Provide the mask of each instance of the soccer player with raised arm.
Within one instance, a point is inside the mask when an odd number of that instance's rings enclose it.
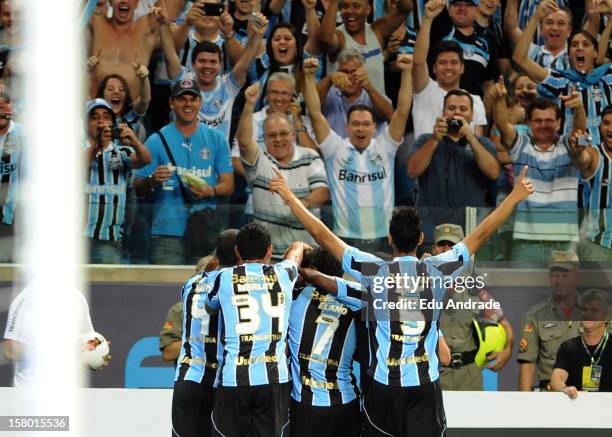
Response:
[[[224,350],[212,415],[212,436],[228,436],[279,437],[288,431],[288,405],[290,389],[286,352],[286,341],[293,288],[298,276],[298,266],[302,260],[304,244],[296,241],[286,250],[283,262],[271,265],[272,248],[270,235],[267,229],[257,224],[249,224],[241,229],[236,238],[237,266],[222,270],[208,286],[206,301],[207,312],[220,311],[221,332],[218,338]]]
[[[393,212],[388,236],[395,258],[387,261],[349,246],[334,234],[318,219],[310,213],[289,189],[280,172],[270,183],[270,190],[277,192],[287,203],[300,222],[319,244],[342,263],[343,270],[360,282],[365,293],[370,351],[369,375],[373,380],[364,393],[363,411],[366,437],[385,435],[402,436],[431,436],[444,434],[446,423],[439,383],[438,360],[436,353],[438,338],[437,322],[440,310],[420,302],[438,303],[443,301],[444,283],[457,277],[468,266],[470,258],[511,214],[517,204],[534,191],[530,181],[524,177],[528,167],[524,167],[513,190],[501,204],[477,226],[475,230],[447,252],[420,261],[416,256],[416,249],[423,242],[424,236],[420,228],[421,219],[415,208],[397,207]],[[338,289],[338,299],[343,297],[344,289]]]

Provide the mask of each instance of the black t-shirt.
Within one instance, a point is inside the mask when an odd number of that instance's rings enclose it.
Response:
[[[455,28],[447,12],[443,11],[434,21],[431,28],[430,41],[430,55],[437,43],[443,40],[451,40],[457,42],[463,50],[463,55],[465,63],[464,73],[461,78],[460,87],[475,95],[483,96],[483,83],[490,80],[496,80],[498,76],[497,60],[498,56],[497,51],[497,47],[492,33],[488,31],[482,32],[475,27],[475,31],[471,35],[467,36]],[[432,70],[429,74],[434,77]],[[433,60],[429,59],[430,65]]]
[[[567,386],[575,386],[578,390],[582,390],[582,379],[583,367],[591,365],[591,358],[586,352],[582,342],[582,338],[578,336],[562,343],[558,350],[554,367],[562,369],[568,372]],[[604,349],[597,354],[596,359],[602,354],[598,364],[602,368],[599,391],[602,392],[612,392],[612,339],[609,335],[608,341]],[[593,346],[587,346],[592,356],[597,346],[597,345]]]

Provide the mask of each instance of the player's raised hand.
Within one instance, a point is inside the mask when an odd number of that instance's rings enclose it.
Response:
[[[528,167],[529,166],[525,165],[520,172],[519,177],[511,193],[519,197],[519,201],[526,199],[528,196],[534,192],[533,186],[529,178],[527,178]]]
[[[275,174],[275,176],[270,182],[269,187],[270,191],[278,193],[285,202],[289,201],[295,195],[290,189],[285,179],[280,171],[276,167],[272,167]]]

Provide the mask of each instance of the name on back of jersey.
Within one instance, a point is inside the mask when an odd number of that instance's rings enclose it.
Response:
[[[337,301],[334,297],[319,292],[315,290],[311,296],[311,300],[318,301],[320,302],[317,307],[317,309],[324,310],[337,313],[338,314],[344,315],[348,313],[348,308],[341,303]]]
[[[252,275],[248,276],[244,275],[232,274],[232,283],[237,284],[237,292],[246,292],[256,290],[270,290],[277,284],[278,280],[275,275]]]

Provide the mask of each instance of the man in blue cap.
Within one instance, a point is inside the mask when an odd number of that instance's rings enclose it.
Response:
[[[198,115],[202,102],[199,87],[194,79],[185,78],[178,81],[173,85],[170,101],[170,106],[174,114],[174,120],[148,139],[146,145],[152,153],[152,163],[139,170],[135,184],[136,193],[154,204],[152,230],[151,263],[156,264],[184,264],[207,254],[214,250],[215,238],[219,230],[214,211],[217,204],[217,197],[230,195],[234,189],[234,179],[227,138],[218,130],[214,130],[199,122]],[[202,222],[198,229],[210,244],[206,247],[197,247],[198,251],[203,251],[207,253],[193,253],[186,251],[182,239],[185,234],[188,220],[192,214],[197,212],[202,216],[207,213],[207,223]]]

